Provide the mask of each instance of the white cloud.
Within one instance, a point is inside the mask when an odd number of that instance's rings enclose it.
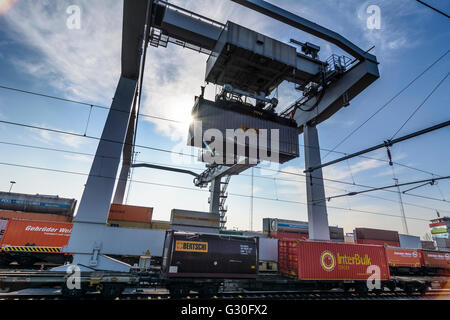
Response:
[[[39,141],[48,145],[61,145],[75,149],[79,149],[81,145],[85,143],[85,138],[74,136],[56,133],[48,131],[41,130],[36,133],[36,131],[32,129],[28,129],[31,135],[35,140]],[[48,127],[45,125],[38,125],[41,127]]]
[[[63,157],[66,159],[79,162],[92,163],[93,159],[94,158],[86,155],[69,154],[71,155],[64,155]]]
[[[4,17],[11,31],[10,38],[17,39],[30,47],[33,53],[25,56],[10,57],[13,63],[21,70],[43,81],[42,85],[49,84],[61,91],[68,97],[82,99],[95,102],[106,101],[110,102],[120,73],[121,24],[122,14],[122,1],[108,1],[107,7],[103,1],[82,1],[78,2],[81,8],[81,30],[69,30],[66,26],[66,20],[69,16],[66,12],[67,7],[72,4],[68,1],[19,1]]]

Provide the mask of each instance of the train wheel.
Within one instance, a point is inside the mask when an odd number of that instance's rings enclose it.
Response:
[[[34,257],[28,256],[18,256],[16,260],[18,264],[22,267],[27,268],[32,268],[36,262],[36,260]]]
[[[108,300],[112,300],[120,296],[124,290],[124,286],[120,284],[105,284],[102,286],[101,293],[101,294],[103,298]]]
[[[217,295],[218,291],[218,286],[205,286],[207,287],[200,288],[199,293],[200,297],[203,298],[210,298],[214,296],[215,295]]]
[[[175,299],[179,299],[184,297],[188,295],[189,291],[188,289],[183,286],[173,286],[169,288],[169,290],[170,296]]]
[[[82,298],[85,294],[85,290],[81,289],[69,289],[66,284],[64,284],[61,290],[62,296],[67,299],[78,299]]]
[[[5,267],[9,266],[9,264],[13,261],[8,257],[0,255],[0,267]]]

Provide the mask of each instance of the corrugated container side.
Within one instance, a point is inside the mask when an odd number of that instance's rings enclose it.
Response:
[[[307,240],[309,236],[308,235],[308,234],[301,233],[283,232],[271,232],[270,235],[271,238],[282,239],[288,239],[303,240]]]
[[[77,200],[73,199],[61,198],[57,196],[42,195],[36,194],[37,195],[5,192],[0,192],[0,209],[8,210],[45,213],[69,216],[73,216]]]
[[[146,207],[134,206],[119,204],[111,204],[108,220],[116,220],[123,221],[136,222],[151,223],[153,208]]]
[[[436,249],[433,241],[421,241],[422,249],[430,250],[434,250]]]
[[[400,247],[400,243],[399,242],[383,240],[373,240],[363,239],[360,239],[356,240],[357,245],[358,244],[365,244],[374,245],[387,246],[396,247]]]
[[[48,247],[62,247],[67,245],[72,229],[72,224],[68,223],[63,223],[40,221],[10,220],[7,225],[6,229],[1,241],[1,246],[25,246]]]
[[[51,214],[40,213],[26,212],[6,210],[0,210],[0,219],[6,220],[17,219],[27,220],[44,221],[67,222],[72,222],[72,217],[68,216]]]
[[[9,220],[0,220],[0,243],[7,225],[8,221]]]
[[[388,241],[399,242],[399,235],[397,231],[383,230],[379,229],[363,228],[355,228],[356,239],[359,240],[383,240]]]
[[[393,267],[402,267],[419,268],[423,265],[422,258],[422,254],[420,250],[404,249],[386,247],[386,252],[388,260],[389,265]]]
[[[421,244],[420,237],[414,236],[409,235],[399,234],[399,239],[400,245],[402,248],[409,249],[420,249],[422,248]]]
[[[425,268],[426,267],[435,268],[450,269],[450,253],[448,252],[443,252],[426,250],[422,250],[423,260]]]
[[[384,247],[378,246],[349,244],[330,242],[299,241],[298,244],[298,280],[367,280],[372,273],[367,272],[368,266],[377,265],[380,269],[380,280],[390,280],[390,275],[386,255]]]

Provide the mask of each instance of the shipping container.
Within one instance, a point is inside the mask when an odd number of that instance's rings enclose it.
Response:
[[[262,261],[272,261],[277,262],[278,260],[278,240],[274,239],[259,237],[259,260]]]
[[[107,225],[111,227],[127,228],[146,229],[152,229],[152,225],[151,223],[141,222],[128,221],[114,220],[110,220],[109,218]]]
[[[171,212],[170,228],[174,230],[192,232],[219,233],[220,223],[220,217],[219,213],[204,212],[183,210],[177,209],[173,209]]]
[[[147,223],[150,224],[152,219],[153,208],[137,206],[126,205],[120,204],[111,204],[108,220],[113,220],[133,222]]]
[[[1,244],[1,240],[7,225],[8,221],[9,220],[0,220],[0,242]]]
[[[198,96],[192,111],[192,116],[195,120],[189,127],[188,145],[205,149],[211,148],[208,146],[215,141],[215,157],[210,159],[219,164],[227,164],[231,165],[236,163],[235,155],[245,156],[254,161],[257,159],[266,160],[277,152],[278,159],[272,157],[269,161],[281,163],[289,161],[299,156],[299,147],[298,130],[295,121],[281,117],[272,112],[261,109],[255,110],[255,108],[241,103],[230,101],[210,101]],[[208,138],[205,134],[207,130],[214,130],[220,132],[222,144],[218,146],[217,134]],[[243,137],[239,140],[235,135],[237,129]],[[278,139],[272,138],[272,132],[278,133]],[[227,155],[232,160],[232,162],[227,161]],[[205,162],[212,162],[205,159],[200,159]],[[277,142],[278,146],[272,144]],[[261,153],[265,156],[260,157]]]
[[[37,194],[35,195],[15,193],[0,192],[0,209],[4,210],[8,210],[28,212],[45,213],[68,216],[72,217],[74,213],[77,200],[73,199],[61,198],[57,196],[41,195]]]
[[[258,269],[258,237],[244,237],[209,234],[187,233],[182,232],[168,231],[166,235],[162,268],[163,273],[166,278],[256,278]]]
[[[354,235],[355,233],[355,239],[358,240],[380,240],[399,243],[400,242],[399,237],[399,235],[397,231],[384,230],[379,229],[363,228],[355,228]]]
[[[449,248],[450,248],[450,240],[447,238],[437,238],[435,239],[438,250],[445,250]]]
[[[420,237],[414,236],[409,235],[399,234],[399,238],[400,246],[401,248],[410,249],[421,249],[422,247]]]
[[[268,233],[275,232],[283,232],[294,233],[309,234],[308,222],[300,221],[287,220],[275,218],[263,218],[263,231]],[[344,242],[344,233],[343,228],[336,226],[329,226],[330,234],[330,240],[335,241]]]
[[[151,229],[158,230],[168,230],[170,227],[170,222],[168,221],[166,221],[152,220],[151,225]]]
[[[359,239],[361,240],[356,240],[356,243],[359,244],[377,245],[381,246],[400,247],[400,242],[383,240],[375,240]]]
[[[17,219],[26,220],[44,221],[65,222],[72,222],[73,217],[69,216],[42,213],[26,212],[18,211],[4,210],[0,210],[0,219],[7,220]]]
[[[271,238],[280,239],[290,239],[303,240],[307,240],[309,236],[308,235],[308,234],[301,233],[283,232],[271,232],[270,235]]]
[[[433,241],[421,241],[421,243],[422,249],[429,250],[434,250],[436,249],[435,245]]]
[[[11,220],[8,223],[1,241],[0,245],[3,251],[36,252],[35,248],[60,248],[67,245],[72,229],[72,224],[55,222],[41,221]],[[59,253],[59,250],[51,250],[45,253]]]
[[[384,247],[371,245],[346,244],[342,243],[330,242],[301,241],[287,241],[294,242],[296,247],[296,257],[289,257],[287,260],[288,273],[292,276],[293,271],[297,280],[327,280],[331,281],[336,280],[340,281],[351,280],[366,280],[373,274],[368,267],[375,266],[380,268],[380,280],[390,280],[390,274]],[[281,259],[281,253],[279,253],[279,259]]]
[[[446,273],[450,272],[450,252],[431,251],[429,250],[422,250],[423,260],[424,267],[432,269],[441,269]]]
[[[386,251],[388,262],[391,267],[395,267],[422,268],[422,255],[421,250],[405,249],[401,248],[397,248],[387,247]]]

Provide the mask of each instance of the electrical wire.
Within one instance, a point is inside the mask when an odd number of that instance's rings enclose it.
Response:
[[[442,11],[433,7],[432,6],[428,4],[423,1],[419,0],[415,0],[418,2],[425,6],[426,6],[431,9],[435,11],[448,18],[450,18],[450,16]]]
[[[92,107],[105,110],[113,110],[118,112],[122,112],[129,113],[126,111],[117,109],[99,105],[97,104],[84,102],[76,100],[68,99],[59,97],[52,95],[44,94],[26,90],[0,85],[0,89],[3,89],[23,93],[47,98],[61,101],[66,102],[77,104],[89,107]],[[183,121],[176,120],[154,115],[140,113],[139,115],[143,117],[153,118],[154,119],[177,123],[183,123]]]
[[[419,110],[435,92],[442,84],[447,78],[448,77],[450,73],[447,73],[445,77],[442,79],[440,81],[427,96],[417,107],[413,112],[408,118],[400,127],[391,138],[390,140],[393,140],[395,137],[403,128],[410,120]]]
[[[102,140],[102,138],[86,136],[76,133],[59,130],[46,128],[18,123],[2,120],[0,120],[0,123],[2,123],[36,129],[63,134],[73,135],[73,136],[89,138],[97,140]],[[191,157],[195,157],[195,155],[181,153],[159,148],[155,148],[147,146],[136,145],[136,147],[169,153],[187,156]],[[323,180],[339,183],[355,185],[356,186],[360,186],[368,188],[373,188],[369,186],[358,185],[331,179],[323,178]],[[255,167],[262,170],[275,171],[280,173],[293,174],[295,173],[288,172],[284,172],[280,170],[276,170],[265,168]],[[410,196],[414,196],[418,197],[425,198],[432,200],[443,201],[439,199],[411,194],[407,194]],[[109,141],[114,143],[118,143],[125,144],[124,142],[120,142],[111,140],[104,140]],[[296,175],[302,176],[306,177],[306,175],[299,174],[294,174]],[[311,177],[314,179],[321,179],[313,177]]]
[[[351,132],[342,140],[332,148],[332,151],[328,152],[324,157],[322,160],[326,158],[329,154],[341,145],[346,141],[361,128],[368,122],[384,109],[413,84],[435,65],[447,55],[450,51],[450,50],[448,50],[436,60],[417,76],[404,87],[390,99],[384,104],[380,107],[368,118],[361,124],[355,129]]]
[[[91,175],[86,173],[63,170],[54,169],[35,166],[14,164],[2,162],[0,162],[0,165],[17,167],[38,170],[60,173],[76,175],[83,176],[88,176],[102,178],[107,179],[120,180],[120,178],[97,175]],[[132,180],[132,182],[136,183],[159,186],[193,191],[204,192],[210,192],[206,190],[169,184],[165,184],[146,181]],[[340,210],[351,211],[361,213],[394,217],[397,218],[401,218],[400,216],[396,215],[357,209],[352,209],[333,206],[326,206],[329,208]],[[252,197],[256,199],[271,201],[275,201],[287,203],[293,203],[298,204],[307,205],[307,203],[296,201],[284,200],[264,197],[254,196]],[[238,194],[234,193],[230,193],[228,195],[249,198],[253,196],[250,195]],[[414,220],[424,221],[428,222],[430,220],[424,219],[411,217],[407,217],[407,219]],[[319,206],[323,205],[317,204]]]
[[[114,110],[120,112],[127,112],[125,111],[116,109],[112,109],[108,107],[102,106],[96,104],[73,100],[46,94],[38,93],[21,89],[5,86],[0,85],[1,89],[9,90],[32,95],[53,99],[61,101],[73,103],[82,105],[90,107],[90,113],[93,107],[102,109],[107,110]],[[143,117],[147,117],[159,120],[167,121],[177,123],[184,123],[182,121],[166,118],[145,114],[139,112],[138,115]],[[421,169],[416,168],[409,166],[396,162],[394,164],[413,170],[434,175],[439,176],[434,173],[428,172]],[[349,154],[344,152],[323,148],[318,148],[319,150],[328,152],[329,153],[335,153],[345,155]],[[375,158],[361,155],[359,157],[367,159],[385,162],[389,162],[387,160]],[[309,146],[305,146],[309,148],[317,149],[317,147]],[[89,114],[88,122],[90,119],[91,115]],[[300,146],[305,147],[303,144],[299,144]],[[87,132],[87,128],[86,128],[84,136]]]
[[[33,149],[63,153],[79,155],[93,157],[95,157],[95,154],[62,149],[44,147],[38,146],[0,141],[0,144]],[[255,175],[255,178],[262,179],[266,179],[273,180],[276,188],[276,181],[293,182],[297,183],[302,184],[307,180],[289,179],[277,177],[268,177],[259,175]],[[425,206],[412,203],[404,202],[404,204],[430,210],[438,210],[442,212],[450,212],[450,211],[438,208],[433,208]],[[188,166],[172,165],[172,167],[176,168],[192,170],[200,172],[204,171],[204,169],[191,167]],[[366,194],[362,194],[362,196],[397,203],[398,201],[382,197],[371,195]],[[321,184],[327,189],[331,189],[349,192],[347,189],[338,188]],[[164,163],[160,163],[147,161],[143,158],[142,162],[154,165],[167,165]],[[111,157],[105,156],[105,158],[120,159],[119,157]],[[240,176],[245,176],[250,177],[250,175],[241,173]],[[276,190],[276,196],[278,199],[278,193]],[[439,189],[443,198],[444,198],[441,190]]]

